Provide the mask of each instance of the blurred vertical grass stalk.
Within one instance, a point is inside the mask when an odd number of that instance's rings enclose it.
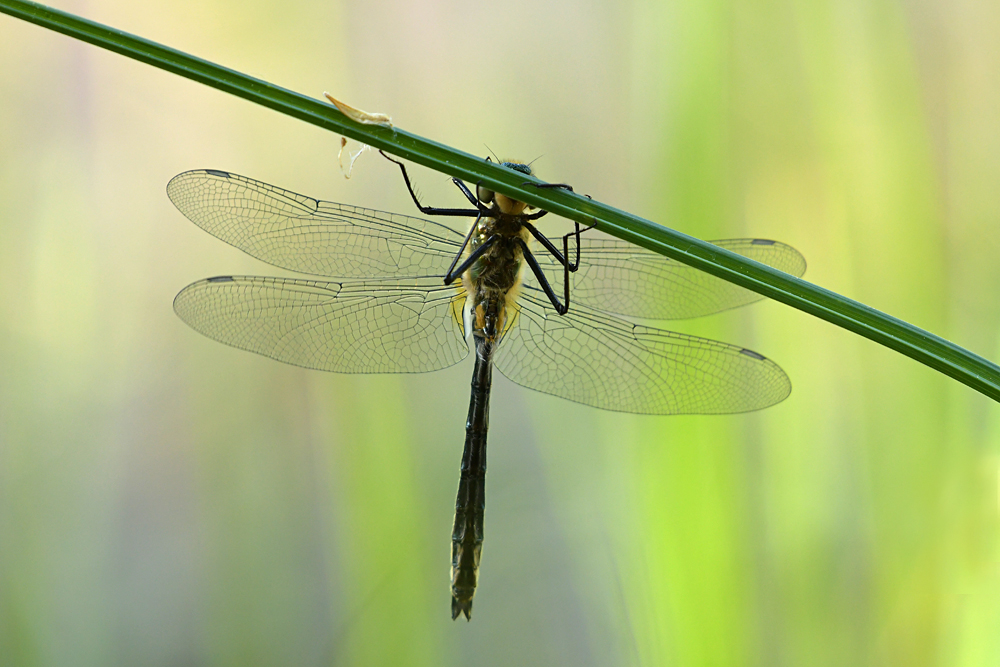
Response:
[[[438,634],[440,619],[425,612],[431,608],[447,614],[447,600],[442,594],[447,553],[441,531],[428,520],[427,509],[414,501],[422,496],[414,488],[414,451],[404,407],[408,404],[399,382],[392,382],[390,392],[363,388],[358,391],[329,393],[316,384],[315,412],[325,431],[323,441],[334,443],[327,473],[332,483],[338,522],[353,539],[339,542],[339,561],[333,578],[339,578],[347,599],[364,601],[341,618],[330,645],[329,664],[376,665],[433,664],[441,649]],[[428,551],[427,541],[442,545],[440,560],[429,564],[420,556]]]
[[[920,92],[913,40],[900,5],[888,2],[812,5],[802,1],[795,6],[806,70],[805,79],[813,104],[816,127],[825,140],[820,153],[829,197],[842,202],[843,218],[836,221],[853,261],[848,279],[877,302],[893,300],[933,329],[945,330],[946,294],[944,227],[941,184],[933,170],[929,126]],[[954,537],[945,521],[951,513],[941,501],[967,449],[950,441],[946,430],[949,408],[943,383],[907,367],[891,377],[880,370],[879,355],[860,348],[862,401],[850,407],[862,429],[848,463],[850,484],[870,506],[868,513],[851,512],[850,521],[871,540],[859,555],[843,552],[845,589],[828,591],[840,611],[840,632],[851,639],[844,659],[872,664],[938,665],[947,649],[947,596],[952,589],[947,552]],[[890,277],[905,274],[913,281],[904,285]],[[846,612],[857,607],[856,622]]]
[[[668,420],[646,420],[640,424],[641,464],[635,473],[640,506],[638,527],[645,535],[638,558],[640,577],[629,576],[633,587],[628,598],[641,604],[629,617],[636,620],[637,641],[644,664],[723,665],[753,665],[756,624],[750,562],[746,481],[741,451],[740,425],[755,418],[740,417],[724,420],[692,417]],[[741,235],[733,224],[740,215],[735,195],[733,122],[735,113],[732,37],[736,4],[723,0],[705,2],[637,3],[633,108],[645,109],[652,122],[639,124],[635,134],[652,137],[659,148],[644,177],[643,189],[656,215],[704,239]],[[698,332],[713,337],[735,339],[722,318],[710,318]]]
[[[968,396],[949,391],[942,379],[911,365],[888,368],[883,351],[857,342],[831,339],[828,359],[812,359],[820,384],[840,385],[844,390],[821,398],[799,392],[797,412],[778,409],[746,418],[744,425],[688,419],[645,423],[638,494],[646,540],[632,562],[645,576],[629,578],[640,652],[649,664],[720,665],[982,665],[984,656],[999,656],[997,635],[987,636],[985,628],[997,628],[996,508],[983,509],[981,499],[995,497],[996,471],[976,452],[984,432],[953,426],[968,414]],[[743,221],[794,210],[819,219],[817,242],[842,261],[824,270],[867,303],[900,303],[905,313],[931,330],[948,331],[949,303],[964,298],[968,283],[948,291],[948,246],[942,175],[935,172],[933,136],[921,85],[910,17],[894,2],[758,2],[752,8],[726,1],[636,4],[634,67],[639,108],[655,121],[638,130],[657,134],[663,160],[643,184],[663,218],[700,237],[740,235]],[[780,447],[791,433],[803,451]],[[828,430],[808,433],[816,421],[827,421]],[[956,595],[975,581],[987,587]]]

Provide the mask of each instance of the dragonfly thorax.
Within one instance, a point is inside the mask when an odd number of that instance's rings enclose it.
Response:
[[[523,214],[527,206],[524,202],[517,201],[499,193],[495,193],[495,205],[503,217],[518,217]]]
[[[523,255],[520,244],[527,241],[527,232],[516,216],[501,216],[489,218],[476,223],[480,226],[470,240],[468,252],[473,253],[490,239],[494,239],[484,253],[470,267],[463,276],[463,284],[469,297],[473,315],[473,329],[477,334],[492,339],[503,331],[508,303],[513,297],[519,284]]]

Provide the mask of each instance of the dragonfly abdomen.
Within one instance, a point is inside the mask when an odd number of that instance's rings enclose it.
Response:
[[[466,430],[466,440],[463,454],[452,539],[452,616],[454,620],[460,613],[471,619],[472,601],[478,581],[478,572],[484,533],[486,453],[492,368],[493,341],[476,333],[476,359],[471,385],[471,397]]]

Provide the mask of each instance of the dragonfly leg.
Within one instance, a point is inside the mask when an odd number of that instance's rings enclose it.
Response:
[[[530,223],[525,222],[524,225],[529,231],[564,268],[564,289],[567,311],[569,306],[570,279],[569,274],[578,270],[580,263],[580,234],[594,227],[594,224],[582,229],[578,222],[574,222],[575,230],[563,236],[563,249],[561,253],[553,244]],[[569,262],[568,240],[570,236],[576,236],[576,262]],[[554,298],[550,294],[550,300]]]
[[[449,267],[444,280],[444,284],[447,285],[454,281],[456,275],[462,275],[460,272],[456,274],[454,271],[457,264],[469,242],[476,230],[483,215],[479,214],[470,229],[461,246],[452,261]]]
[[[548,189],[555,188],[564,189],[573,192],[573,187],[567,184],[561,183],[543,183],[539,184],[526,181],[521,186],[526,186],[530,185],[542,189]],[[549,211],[541,210],[524,218],[527,220],[532,221],[537,220],[546,215]]]
[[[555,188],[567,190],[571,192],[575,192],[572,186],[568,184],[562,183],[543,183],[537,184],[529,182],[525,182],[521,185],[533,185],[538,188],[543,189],[548,189]]]
[[[536,220],[548,213],[542,210],[537,213],[525,217],[525,226],[529,231],[564,268],[564,278],[567,307],[569,300],[569,274],[578,270],[580,262],[580,233],[596,227],[596,220],[590,225],[582,229],[578,222],[574,222],[575,230],[563,236],[563,251],[561,255],[556,247],[529,222]],[[558,188],[574,192],[571,185],[560,183],[548,183],[536,184],[529,182],[525,182],[521,185],[533,185],[539,188]],[[576,241],[576,262],[569,262],[568,238],[575,235]],[[584,195],[589,199],[590,195]]]
[[[445,278],[445,286],[454,281],[457,277],[462,275],[471,265],[483,255],[485,251],[493,245],[498,237],[494,235],[489,238],[473,252],[465,260],[458,268],[453,268],[461,254],[457,255],[448,273]],[[474,225],[466,240],[467,243],[477,227]]]
[[[593,223],[581,229],[578,222],[574,222],[575,231],[568,233],[563,236],[563,247],[564,257],[568,260],[569,255],[568,246],[568,240],[570,236],[575,236],[576,242],[576,259],[575,263],[566,262],[565,267],[570,272],[574,272],[579,269],[580,259],[580,234],[596,227],[596,219]]]
[[[463,217],[471,217],[479,215],[485,212],[478,204],[466,186],[457,179],[453,179],[470,201],[477,205],[477,209],[466,209],[440,208],[425,206],[420,203],[414,191],[405,166],[403,163],[387,155],[383,150],[378,151],[388,160],[399,166],[409,193],[417,208],[423,213],[427,215],[433,215]]]
[[[561,253],[553,243],[533,226],[528,222],[524,222],[523,225],[532,235],[559,263],[565,267],[571,265],[567,260],[568,254]],[[579,263],[579,256],[577,262],[569,271],[575,271]],[[579,226],[577,223],[577,235],[579,232]],[[567,245],[564,242],[564,247]]]
[[[464,182],[457,178],[452,178],[452,181],[469,201],[474,206],[482,213],[484,210],[482,204],[469,189]]]
[[[565,273],[564,292],[564,299],[565,303],[561,303],[555,293],[541,269],[537,261],[526,244],[521,238],[516,238],[517,242],[520,246],[524,257],[543,290],[558,314],[563,315],[568,312],[570,299],[570,293],[568,276],[568,272]]]

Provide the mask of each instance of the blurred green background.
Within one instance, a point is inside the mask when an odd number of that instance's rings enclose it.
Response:
[[[449,620],[449,540],[472,362],[431,375],[337,376],[294,368],[203,339],[174,316],[170,302],[182,286],[225,273],[282,274],[203,233],[175,210],[163,191],[170,176],[191,168],[222,168],[325,199],[407,213],[413,212],[394,166],[365,154],[347,182],[336,164],[339,137],[168,74],[0,15],[0,665],[908,665],[1000,665],[1000,551],[998,541],[999,410],[991,401],[893,352],[771,301],[670,328],[746,345],[778,361],[793,379],[792,397],[773,409],[742,416],[653,418],[606,413],[522,389],[499,377],[494,382],[484,566],[472,623]],[[324,89],[363,109],[390,113],[398,126],[473,153],[535,159],[540,176],[701,238],[768,237],[791,243],[810,261],[806,278],[951,339],[988,358],[1000,358],[1000,4],[973,0],[690,0],[574,3],[498,2],[62,0],[55,5],[319,98]],[[427,202],[462,203],[445,176],[417,168],[413,173]]]

